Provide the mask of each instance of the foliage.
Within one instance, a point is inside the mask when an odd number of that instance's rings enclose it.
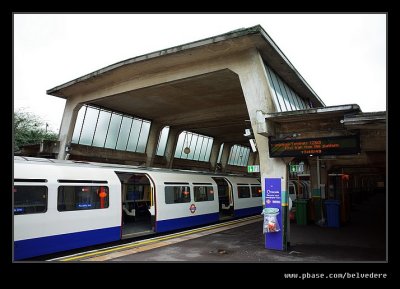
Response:
[[[14,150],[17,151],[24,145],[31,144],[39,144],[43,140],[57,140],[58,136],[55,132],[46,130],[46,126],[40,117],[30,112],[27,112],[23,110],[19,110],[14,113]]]

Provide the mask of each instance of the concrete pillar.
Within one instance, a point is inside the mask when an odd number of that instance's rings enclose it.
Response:
[[[210,167],[211,171],[215,171],[216,167],[217,160],[221,144],[222,144],[222,142],[218,140],[214,139],[214,140],[211,151],[210,156]]]
[[[222,172],[225,172],[229,157],[232,145],[233,144],[224,143],[224,145],[221,157],[221,162]]]
[[[264,178],[282,178],[282,191],[287,191],[287,168],[285,162],[280,158],[269,158],[268,139],[267,137],[258,133],[257,111],[261,110],[265,113],[274,112],[276,111],[271,94],[269,89],[266,71],[263,61],[257,50],[254,49],[249,51],[243,58],[242,66],[237,70],[241,84],[245,100],[247,106],[252,127],[255,137],[257,146],[260,165],[263,192],[265,192],[265,187]]]
[[[315,196],[320,196],[320,191],[318,187],[318,180],[317,175],[318,177],[317,170],[317,161],[316,157],[311,157],[313,158],[308,158],[308,160],[310,168],[310,178],[311,194]]]
[[[59,150],[58,154],[57,159],[61,160],[65,159],[67,154],[66,150],[66,146],[71,142],[75,126],[77,116],[79,111],[83,104],[76,103],[76,101],[68,99],[66,102],[62,120],[59,132],[59,138],[58,136],[59,146]]]
[[[257,151],[254,163],[254,165],[259,165],[260,163],[259,154]]]
[[[241,66],[237,70],[241,84],[252,127],[254,134],[259,155],[260,165],[260,171],[263,195],[262,202],[265,207],[265,178],[277,178],[281,179],[283,224],[284,228],[282,229],[283,235],[283,239],[282,244],[285,251],[289,242],[290,242],[288,233],[290,224],[287,220],[288,211],[287,208],[288,200],[287,185],[288,173],[287,166],[282,158],[270,158],[269,153],[267,136],[258,133],[259,123],[264,127],[265,131],[270,125],[268,121],[257,119],[257,111],[261,111],[265,113],[275,112],[276,109],[271,95],[264,63],[259,53],[255,48],[247,52],[243,57]]]
[[[163,125],[159,123],[153,122],[152,122],[150,130],[146,148],[146,165],[147,167],[151,167],[153,165],[154,159],[156,152],[157,147],[161,129],[163,128]]]
[[[310,167],[310,175],[311,189],[312,195],[319,196],[321,196],[321,194],[320,190],[325,189],[325,195],[326,196],[322,195],[322,198],[326,198],[327,196],[327,168],[330,164],[326,161],[321,161],[320,159],[320,183],[321,187],[319,188],[318,188],[317,167],[317,157],[313,157],[308,159]]]
[[[172,168],[174,157],[176,147],[178,138],[180,133],[182,130],[172,127],[170,127],[169,133],[166,146],[165,152],[166,162],[167,160],[166,168]]]
[[[254,165],[257,163],[255,163],[257,155],[257,153],[251,152],[250,153],[247,165]]]

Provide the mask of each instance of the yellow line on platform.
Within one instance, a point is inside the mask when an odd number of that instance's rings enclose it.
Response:
[[[260,219],[262,218],[258,215],[240,219],[234,220],[205,227],[194,229],[165,236],[162,236],[135,242],[123,245],[119,245],[106,249],[101,249],[84,253],[80,253],[70,256],[49,260],[50,261],[75,261],[87,258],[110,253],[121,250],[125,250],[142,246],[147,245],[154,243],[168,240],[193,234],[211,230],[223,227],[226,227]]]

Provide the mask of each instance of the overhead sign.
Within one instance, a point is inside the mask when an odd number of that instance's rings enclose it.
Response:
[[[269,149],[270,157],[296,157],[314,155],[343,155],[356,154],[360,152],[360,142],[359,135],[350,135],[352,136],[329,137],[314,138],[290,140],[269,140]]]
[[[251,173],[260,172],[260,166],[258,165],[249,165],[248,167],[247,165],[248,172]]]

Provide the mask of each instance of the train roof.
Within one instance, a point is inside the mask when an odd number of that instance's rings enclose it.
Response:
[[[251,176],[244,174],[217,173],[209,171],[199,171],[176,169],[170,169],[150,167],[141,166],[137,166],[107,163],[91,162],[71,160],[59,160],[55,159],[41,158],[22,156],[14,156],[14,162],[18,162],[20,163],[27,162],[45,164],[56,164],[62,166],[74,166],[98,168],[105,168],[118,170],[119,169],[133,169],[138,170],[159,172],[172,173],[200,174],[208,175],[223,176],[248,177],[253,177],[255,178],[260,176]]]

